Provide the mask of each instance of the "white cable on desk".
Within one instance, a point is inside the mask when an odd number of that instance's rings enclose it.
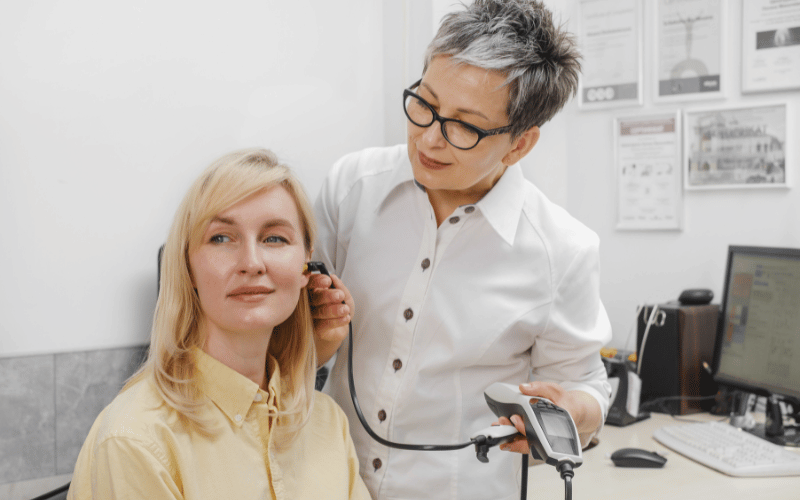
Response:
[[[640,375],[642,364],[643,355],[645,347],[651,326],[656,322],[655,319],[658,312],[660,311],[658,305],[654,305],[651,313],[648,319],[646,324],[645,329],[639,351],[637,355],[637,375]],[[663,320],[658,326],[663,326],[664,322]],[[645,316],[646,314],[646,308],[645,310]],[[666,314],[662,312],[662,314]]]

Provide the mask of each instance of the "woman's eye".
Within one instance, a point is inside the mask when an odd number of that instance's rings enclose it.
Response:
[[[223,235],[219,234],[211,237],[209,241],[212,243],[225,243],[231,241],[230,237]]]
[[[271,244],[278,243],[288,243],[287,239],[283,237],[275,235],[271,235],[266,237],[264,241]]]

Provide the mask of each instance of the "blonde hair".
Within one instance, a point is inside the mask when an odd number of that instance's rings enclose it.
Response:
[[[126,384],[123,391],[146,376],[152,376],[156,387],[166,403],[199,432],[210,434],[214,430],[200,415],[204,402],[195,359],[192,355],[193,348],[202,348],[205,341],[198,326],[202,314],[198,296],[193,287],[188,255],[201,243],[203,234],[214,217],[238,202],[266,188],[282,185],[295,200],[304,236],[305,251],[310,258],[316,231],[311,205],[300,183],[288,167],[280,163],[274,153],[265,149],[246,149],[225,155],[210,165],[191,187],[177,211],[164,248],[161,264],[160,290],[153,322],[149,355],[143,366]],[[313,400],[316,371],[316,356],[313,340],[313,327],[308,294],[301,292],[297,306],[291,316],[273,330],[267,352],[277,360],[281,375],[280,387],[281,393],[278,423],[290,442],[307,420]]]

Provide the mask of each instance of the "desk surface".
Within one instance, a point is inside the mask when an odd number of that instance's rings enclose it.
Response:
[[[800,499],[800,477],[744,478],[728,476],[693,461],[663,446],[652,437],[654,431],[660,427],[682,423],[670,416],[654,413],[649,419],[624,427],[605,426],[598,436],[600,444],[584,452],[584,463],[576,469],[573,481],[573,500],[601,499],[618,500],[668,500],[715,499],[720,498],[738,500],[783,499]],[[560,500],[564,498],[564,483],[553,467],[544,464],[530,468],[528,483],[528,499],[533,500]],[[622,447],[635,447],[664,453],[668,460],[662,469],[616,468],[607,456]],[[717,420],[722,417],[703,414],[680,417],[695,420]]]

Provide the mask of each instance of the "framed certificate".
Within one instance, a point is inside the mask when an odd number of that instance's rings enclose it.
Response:
[[[748,0],[743,2],[742,23],[742,93],[784,90],[800,88],[800,2],[777,2],[773,0]]]
[[[785,188],[789,186],[788,158],[791,144],[787,141],[790,125],[788,103],[755,106],[685,111],[685,146],[684,161],[686,189],[757,188]]]
[[[579,81],[579,107],[584,110],[626,106],[637,106],[642,104],[642,6],[640,0],[579,0],[578,37],[582,56],[582,70]]]
[[[619,117],[614,120],[615,153],[615,165],[617,181],[617,230],[677,230],[682,228],[682,190],[680,162],[681,158],[681,117],[679,112],[644,116]]]
[[[724,97],[725,86],[724,75],[726,52],[724,43],[728,0],[657,0],[655,22],[655,101],[681,101],[720,98]]]

